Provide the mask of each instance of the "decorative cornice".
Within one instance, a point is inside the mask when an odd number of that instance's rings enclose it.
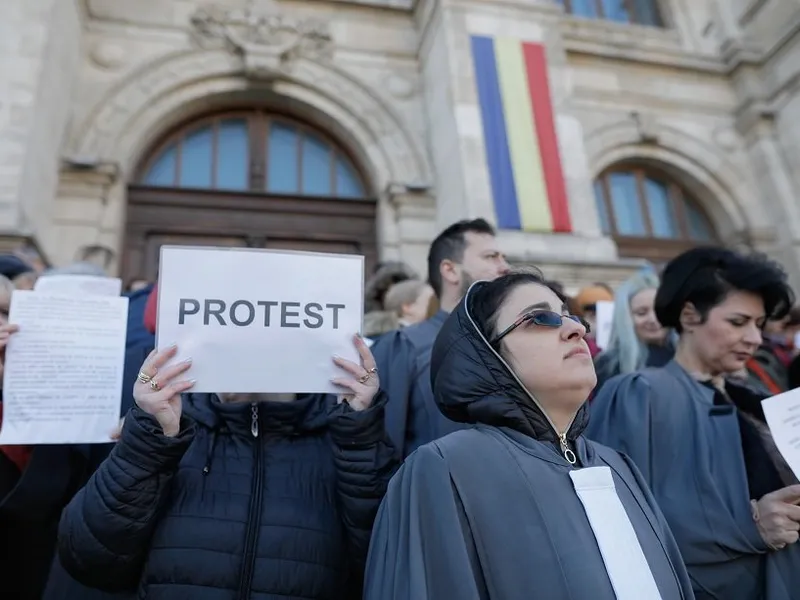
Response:
[[[333,50],[333,40],[327,23],[318,19],[297,17],[285,14],[277,9],[266,9],[258,10],[251,8],[233,9],[212,5],[208,5],[197,10],[190,19],[193,30],[193,37],[198,46],[205,49],[227,49],[243,58],[246,75],[255,79],[270,79],[290,71],[296,59],[303,57],[318,60],[325,60],[331,57]]]
[[[723,41],[720,47],[720,53],[723,61],[730,73],[744,66],[759,66],[763,63],[764,57],[764,50],[755,41],[739,37],[737,38],[730,38]]]

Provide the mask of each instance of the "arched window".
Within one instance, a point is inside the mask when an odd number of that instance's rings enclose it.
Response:
[[[658,0],[555,0],[562,5],[567,13],[580,17],[608,20],[623,23],[631,23],[659,27],[664,25],[658,6]]]
[[[187,123],[168,133],[146,154],[127,190],[126,238],[122,261],[122,275],[127,279],[155,280],[161,248],[165,245],[219,246],[363,254],[368,270],[377,262],[376,216],[378,203],[358,166],[346,149],[324,132],[294,119],[257,108],[214,113]]]
[[[246,191],[287,196],[302,196],[352,198],[364,198],[366,194],[362,179],[345,152],[321,133],[293,120],[259,112],[223,114],[193,123],[169,136],[145,166],[139,181],[143,185],[156,187],[187,188],[240,192]]]
[[[597,208],[603,232],[616,238],[621,256],[646,258],[654,261],[667,260],[682,251],[696,245],[716,242],[716,235],[710,221],[697,201],[690,196],[686,190],[666,175],[654,169],[632,165],[621,165],[610,168],[594,181],[594,189]]]

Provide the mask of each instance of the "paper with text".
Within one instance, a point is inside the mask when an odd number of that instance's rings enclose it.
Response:
[[[800,479],[800,389],[795,389],[762,401],[762,405],[769,428],[778,449],[797,478]]]
[[[3,380],[3,419],[0,431],[0,444],[13,445],[107,443],[120,418],[123,368],[127,327],[128,299],[123,297],[54,295],[35,291],[17,291],[13,293],[9,321],[21,328],[10,339],[6,352]]]
[[[117,278],[81,275],[44,275],[37,280],[34,286],[34,291],[62,295],[81,295],[120,296],[122,288],[122,280]]]
[[[216,393],[293,393],[342,392],[329,380],[346,374],[331,361],[334,354],[355,362],[360,362],[352,338],[362,330],[364,262],[363,256],[250,249],[164,246],[161,250],[158,290],[157,347],[163,349],[174,343],[179,347],[175,361],[192,358],[192,366],[186,376],[196,381],[192,391]]]
[[[605,350],[609,344],[611,336],[613,322],[614,302],[608,301],[600,301],[596,303],[596,327],[595,338],[598,348]]]

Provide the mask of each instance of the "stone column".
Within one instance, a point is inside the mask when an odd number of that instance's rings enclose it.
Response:
[[[62,143],[71,109],[70,99],[79,66],[82,34],[82,17],[78,0],[7,0],[3,5],[0,21],[0,141],[0,229],[25,232],[40,238],[48,221],[57,185]]]
[[[49,254],[58,257],[53,261],[58,264],[76,260],[80,249],[89,245],[105,246],[114,250],[116,260],[118,242],[121,241],[119,219],[113,213],[113,207],[119,204],[110,202],[111,196],[119,191],[119,175],[115,168],[102,167],[93,170],[79,171],[70,170],[61,172],[58,190],[44,244]],[[117,261],[113,260],[112,271],[116,271]]]
[[[462,133],[465,127],[469,128],[471,119],[464,112],[464,106],[456,100],[456,72],[454,65],[459,50],[456,46],[453,35],[454,21],[457,17],[447,2],[439,0],[423,0],[417,4],[416,20],[421,34],[419,56],[421,66],[428,126],[428,135],[436,178],[436,224],[439,231],[453,222],[471,216],[483,216],[487,213],[485,202],[475,201],[474,194],[468,194],[463,152]]]
[[[761,118],[751,124],[744,133],[748,153],[753,163],[753,171],[756,175],[756,188],[761,198],[763,208],[770,213],[770,221],[776,224],[777,239],[767,240],[754,240],[755,247],[772,255],[781,261],[790,274],[796,290],[800,284],[800,205],[798,201],[800,190],[795,186],[777,139],[772,121]]]
[[[436,227],[436,202],[432,196],[426,192],[417,192],[405,190],[396,190],[389,193],[387,201],[391,208],[387,213],[392,212],[396,221],[391,228],[384,226],[383,231],[392,230],[397,234],[392,243],[384,245],[387,241],[381,240],[384,249],[383,258],[403,261],[414,269],[421,278],[427,278],[427,256],[430,244],[441,228]]]
[[[417,9],[418,28],[422,33],[420,54],[425,86],[425,95],[431,148],[436,172],[437,223],[440,228],[458,219],[480,217],[494,220],[495,212],[487,163],[481,114],[472,60],[471,35],[491,37],[506,36],[543,44],[546,48],[555,122],[571,215],[574,235],[538,234],[507,230],[500,233],[504,250],[516,259],[521,259],[612,260],[617,257],[614,243],[601,235],[595,204],[582,127],[577,117],[570,112],[568,100],[572,93],[571,75],[559,27],[563,14],[561,8],[549,0],[508,0],[501,11],[495,3],[483,4],[461,0],[421,0]]]

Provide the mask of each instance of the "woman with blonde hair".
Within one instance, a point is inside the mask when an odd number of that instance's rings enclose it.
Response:
[[[607,380],[617,375],[631,373],[648,366],[659,367],[666,365],[674,356],[674,344],[670,331],[661,325],[655,314],[654,303],[659,284],[659,278],[652,268],[646,268],[625,281],[616,292],[611,334],[608,346],[596,357],[595,364],[598,379],[597,390]]]
[[[427,318],[430,300],[434,296],[432,287],[421,280],[409,279],[392,285],[386,292],[383,303],[384,310],[371,312],[365,315],[365,336],[375,336],[423,321]]]

